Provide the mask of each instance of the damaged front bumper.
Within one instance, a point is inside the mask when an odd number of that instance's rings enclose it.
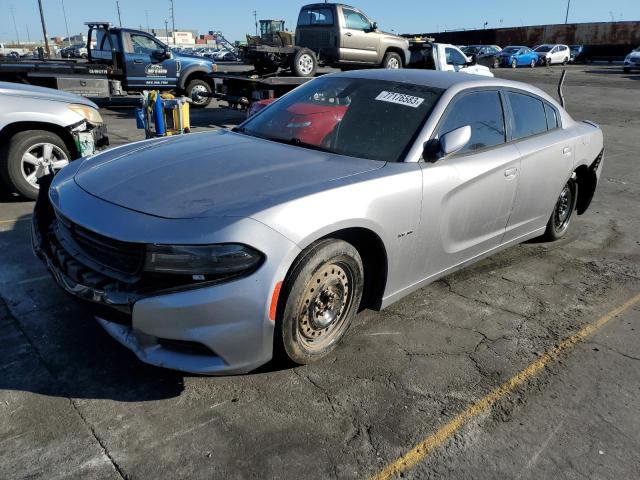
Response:
[[[91,155],[105,148],[109,145],[109,138],[107,134],[107,128],[105,124],[92,124],[84,120],[69,128],[79,157],[83,157]]]
[[[272,284],[274,272],[266,268],[246,277],[218,284],[161,291],[137,290],[95,268],[87,268],[87,263],[80,253],[56,230],[65,217],[56,208],[56,188],[50,189],[53,175],[47,175],[40,180],[41,185],[32,220],[32,244],[34,252],[45,264],[60,287],[88,310],[111,336],[128,348],[143,362],[162,367],[199,374],[216,375],[246,373],[267,362],[272,356],[273,324],[268,317],[267,295],[262,291]],[[96,210],[98,200],[79,190],[80,200],[88,210]],[[117,207],[106,205],[110,210]]]

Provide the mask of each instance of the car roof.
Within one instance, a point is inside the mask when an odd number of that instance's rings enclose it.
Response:
[[[550,100],[555,104],[558,102],[540,89],[526,83],[499,78],[458,72],[447,72],[418,69],[365,69],[331,74],[332,77],[358,78],[398,82],[437,88],[445,90],[451,89],[462,90],[467,88],[490,87],[497,87],[512,88],[527,91]]]

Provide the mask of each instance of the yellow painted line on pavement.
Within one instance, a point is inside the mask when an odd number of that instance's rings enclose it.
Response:
[[[30,215],[29,217],[17,219],[7,220],[0,220],[0,224],[16,223],[26,221],[31,220],[31,219]]]
[[[515,389],[537,374],[562,353],[568,350],[600,329],[614,318],[640,302],[640,293],[601,317],[594,322],[585,326],[575,334],[567,338],[546,352],[531,364],[464,411],[459,414],[431,435],[427,437],[402,456],[389,464],[371,479],[375,480],[386,480],[409,470],[413,468],[431,452],[446,441],[468,422],[492,406]]]

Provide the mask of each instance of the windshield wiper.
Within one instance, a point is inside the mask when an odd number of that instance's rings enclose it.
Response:
[[[296,137],[288,139],[285,139],[273,137],[265,137],[266,139],[277,142],[301,147],[325,152],[333,153],[331,149],[317,145],[305,142]]]

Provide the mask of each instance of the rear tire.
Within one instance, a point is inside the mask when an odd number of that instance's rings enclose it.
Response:
[[[291,69],[294,75],[298,77],[314,77],[318,67],[317,58],[314,52],[306,48],[301,48],[293,55],[291,62]]]
[[[513,59],[511,63],[511,68],[515,69],[516,67],[517,69],[517,60],[515,59]]]
[[[401,56],[394,52],[389,52],[385,54],[382,64],[382,68],[389,69],[402,69],[403,67]]]
[[[547,224],[543,238],[548,241],[554,241],[559,239],[567,232],[577,204],[578,192],[578,185],[576,180],[570,179],[563,188],[555,205],[552,213]]]
[[[55,172],[64,167],[71,159],[70,153],[64,141],[57,134],[44,130],[26,130],[15,134],[7,140],[0,150],[0,177],[10,189],[34,201],[37,197],[39,189],[35,182],[37,166],[35,160],[46,160],[49,164],[51,169]],[[24,160],[29,153],[28,159]]]
[[[206,81],[199,79],[194,80],[190,81],[186,89],[186,96],[193,100],[192,105],[196,108],[205,108],[211,103],[212,97],[201,97],[196,94],[200,92],[210,94],[213,92],[211,85]]]
[[[335,239],[326,239],[313,244],[296,261],[285,280],[281,291],[274,337],[274,357],[298,364],[305,364],[317,361],[333,351],[346,332],[359,306],[362,296],[364,275],[361,257],[356,249],[350,244],[344,241]]]
[[[494,58],[492,65],[494,69],[495,69],[499,68],[500,64],[500,62],[498,58]]]

